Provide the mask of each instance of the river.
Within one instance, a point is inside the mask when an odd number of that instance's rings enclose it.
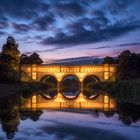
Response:
[[[59,94],[53,99],[44,98],[43,94],[32,93],[34,94],[18,94],[3,98],[0,101],[0,140],[5,140],[9,139],[16,140],[47,140],[45,139],[54,140],[113,140],[140,140],[140,107],[130,104],[118,103],[113,99],[105,95],[101,95],[95,98],[91,99],[87,99],[83,100],[83,97],[71,99],[64,98],[63,95]]]

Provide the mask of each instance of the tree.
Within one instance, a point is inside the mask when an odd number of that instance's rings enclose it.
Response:
[[[107,57],[104,58],[103,64],[116,64],[116,60],[112,57],[107,56]]]
[[[18,49],[18,45],[13,37],[8,37],[7,40],[6,44],[3,45],[2,51],[0,57],[0,62],[1,60],[0,64],[1,62],[0,69],[1,73],[0,74],[0,80],[3,81],[19,81],[19,77],[20,78],[18,74],[19,71],[20,53]]]
[[[117,75],[117,79],[120,80],[126,80],[135,78],[139,78],[140,76],[140,54],[131,53],[129,50],[125,50],[127,51],[124,51],[118,56],[119,62],[117,66],[116,75]]]
[[[42,60],[37,53],[33,53],[33,54],[29,56],[28,63],[29,64],[42,64],[44,62]]]
[[[29,58],[26,54],[22,54],[20,57],[20,64],[28,64],[28,60]]]
[[[34,53],[28,57],[26,54],[22,54],[20,57],[20,64],[41,64],[44,62],[42,60],[37,53]]]
[[[7,139],[13,139],[16,131],[18,131],[18,126],[20,122],[19,106],[18,103],[18,96],[14,97],[16,96],[11,96],[13,97],[7,97],[0,102],[1,118],[2,130],[6,133],[7,137]]]

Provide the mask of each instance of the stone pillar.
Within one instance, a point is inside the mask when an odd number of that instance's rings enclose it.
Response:
[[[83,93],[83,81],[80,81],[80,93],[84,94]]]
[[[36,80],[37,78],[37,73],[36,68],[37,70],[36,65],[37,64],[33,64],[32,66],[31,64],[31,76],[33,80]]]
[[[57,92],[60,93],[62,92],[62,85],[61,81],[58,81],[57,86]]]
[[[31,102],[31,108],[32,110],[36,110],[37,108],[37,96],[35,94],[33,97],[32,95]]]
[[[104,64],[104,80],[105,80],[109,79],[110,76],[109,75],[110,71],[109,73],[109,64]]]

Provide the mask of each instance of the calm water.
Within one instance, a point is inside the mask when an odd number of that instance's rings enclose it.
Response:
[[[9,97],[4,98],[0,100],[0,140],[12,139],[15,140],[47,140],[45,139],[54,140],[113,140],[140,140],[140,107],[128,104],[118,104],[112,99],[105,95],[99,96],[91,100],[85,100],[83,101],[82,97],[78,98],[71,101],[58,94],[57,99],[50,100],[43,95],[33,94],[27,94],[25,95],[16,95]],[[90,101],[87,104],[86,101]]]

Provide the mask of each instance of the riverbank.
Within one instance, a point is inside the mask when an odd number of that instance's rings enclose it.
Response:
[[[0,98],[8,96],[14,94],[21,93],[26,94],[34,92],[39,90],[42,89],[46,88],[44,84],[35,82],[32,82],[28,83],[12,83],[14,84],[10,83],[0,83]]]
[[[129,103],[136,104],[140,105],[140,79],[133,79],[129,80],[125,80],[116,82],[103,82],[94,84],[95,89],[100,89],[107,92],[111,96],[115,98],[118,102],[124,102]]]
[[[19,91],[25,88],[25,85],[16,83],[17,84],[13,83],[15,84],[10,84],[0,83],[0,98],[14,94],[18,93]]]

